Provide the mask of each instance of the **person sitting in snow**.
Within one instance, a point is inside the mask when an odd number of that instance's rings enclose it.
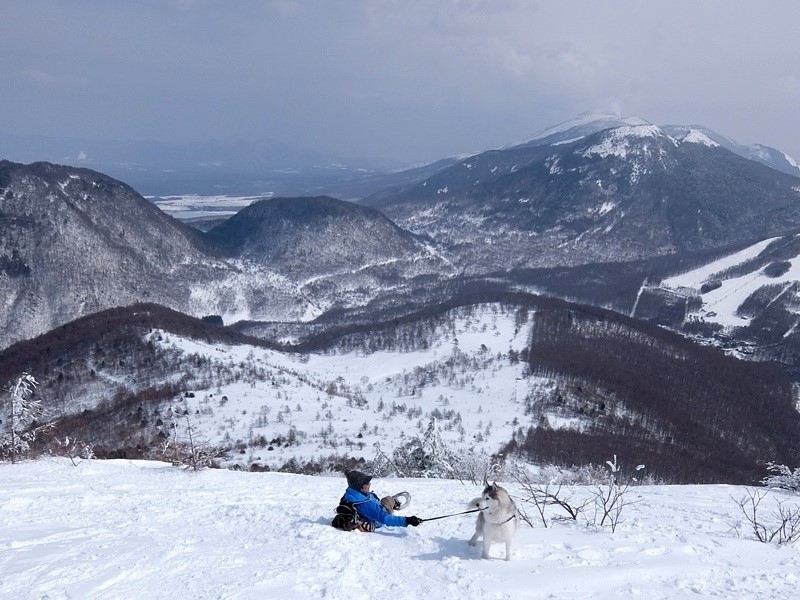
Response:
[[[368,531],[373,531],[383,525],[400,527],[417,526],[422,522],[417,516],[404,517],[392,514],[394,507],[390,505],[388,510],[375,493],[371,491],[371,484],[372,476],[356,470],[345,471],[348,486],[340,502],[342,504],[350,504],[358,514],[360,522],[359,530]]]

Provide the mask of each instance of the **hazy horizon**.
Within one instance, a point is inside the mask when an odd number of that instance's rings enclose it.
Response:
[[[784,0],[769,3],[677,0],[599,0],[593,3],[510,0],[333,0],[323,3],[306,0],[140,0],[131,2],[6,0],[0,30],[5,44],[0,60],[1,108],[6,118],[0,129],[10,134],[185,144],[204,140],[275,140],[300,148],[353,157],[379,157],[412,163],[499,147],[589,111],[640,117],[656,124],[701,124],[744,144],[763,143],[800,158],[799,112],[800,80],[795,24],[800,16],[800,4]]]

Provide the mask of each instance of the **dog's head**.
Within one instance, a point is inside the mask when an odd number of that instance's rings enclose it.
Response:
[[[495,505],[505,502],[508,498],[510,501],[510,497],[505,489],[495,483],[494,483],[485,487],[480,497],[472,499],[469,503],[469,508],[477,508],[483,510]]]
[[[496,482],[489,485],[487,485],[483,491],[481,498],[483,502],[483,507],[493,504],[505,502],[509,497],[507,491],[502,487],[496,484]]]
[[[485,487],[483,491],[482,496],[489,498],[498,499],[498,495],[499,487],[496,483],[492,483],[492,484]]]
[[[483,510],[487,508],[493,503],[497,501],[497,495],[496,486],[487,486],[479,497],[472,499],[469,503],[469,508],[477,508]]]

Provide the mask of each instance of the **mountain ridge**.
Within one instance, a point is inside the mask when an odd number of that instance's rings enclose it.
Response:
[[[24,165],[0,162],[0,278],[4,300],[0,309],[0,346],[41,333],[76,317],[106,308],[150,300],[196,316],[219,315],[226,321],[245,319],[304,321],[337,306],[366,303],[384,291],[378,280],[396,287],[388,293],[397,293],[407,279],[447,277],[448,265],[431,247],[399,229],[378,213],[352,204],[337,204],[349,210],[340,212],[332,229],[350,227],[363,243],[374,235],[373,255],[350,243],[327,248],[332,239],[303,238],[303,245],[284,261],[244,256],[224,256],[216,240],[168,216],[125,184],[88,170],[42,163]],[[309,208],[311,214],[324,208],[319,201]],[[303,234],[300,227],[289,238]],[[377,229],[366,225],[381,222]],[[272,198],[278,207],[284,201]]]
[[[482,263],[492,258],[477,254],[484,238],[502,245],[508,237],[518,249],[517,267],[553,266],[624,259],[631,260],[675,252],[697,250],[733,242],[744,237],[764,237],[791,229],[799,223],[797,180],[721,148],[690,142],[680,143],[653,125],[604,129],[577,140],[553,146],[516,147],[507,151],[491,151],[469,158],[416,185],[397,191],[375,195],[362,202],[379,208],[406,229],[446,239],[451,245],[468,247],[464,263]],[[498,254],[504,257],[512,252],[510,247]]]

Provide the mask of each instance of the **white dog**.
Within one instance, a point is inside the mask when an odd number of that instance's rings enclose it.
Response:
[[[477,545],[478,538],[483,536],[483,545],[482,558],[488,559],[492,542],[500,542],[505,543],[505,560],[511,560],[512,550],[512,539],[521,521],[521,517],[513,501],[505,489],[494,483],[485,488],[481,496],[470,501],[469,507],[481,509],[476,524],[476,531],[468,543],[472,546]]]

